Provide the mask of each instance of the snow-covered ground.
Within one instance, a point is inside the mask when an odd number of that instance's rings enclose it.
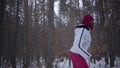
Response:
[[[61,62],[60,60],[56,58],[52,64],[53,64],[53,68],[74,68],[72,66],[72,62],[70,66],[70,64],[69,59],[64,58],[63,62],[62,60]],[[89,62],[90,66],[89,68],[110,68],[110,65],[105,65],[105,61],[104,60],[106,59],[102,58],[100,61],[96,61],[96,63]],[[115,67],[112,68],[120,68],[120,58],[118,57],[116,57],[115,60]],[[30,68],[40,68],[38,67],[37,66],[37,61],[35,60],[33,60],[29,67]],[[42,59],[39,60],[42,66],[42,68],[45,68],[44,60]],[[18,62],[16,66],[18,67],[16,68],[22,68],[23,65],[19,63]],[[4,68],[5,67],[0,67],[0,68]],[[6,67],[9,68],[13,68],[11,67]]]
[[[69,59],[64,58],[64,60],[62,62],[58,59],[56,58],[54,62],[51,64],[53,64],[53,68],[73,68],[72,66],[72,62],[71,61],[71,66],[69,60]],[[89,61],[90,67],[88,68],[110,68],[110,65],[105,65],[105,61],[104,60],[106,59],[103,58],[99,61],[96,60],[96,63],[90,62]],[[115,65],[116,66],[112,68],[120,68],[120,58],[118,57],[116,57]],[[29,67],[32,68],[37,68],[35,62],[33,63],[35,64],[31,65],[35,67]],[[45,68],[44,63],[42,67],[43,68]],[[42,62],[42,61],[41,60],[41,62]]]
[[[105,60],[104,62],[105,58],[103,58],[99,61],[95,60],[97,61],[95,61],[96,63],[89,62],[90,66],[89,68],[110,68],[110,65],[105,65]],[[72,62],[70,67],[69,65],[69,59],[65,59],[65,57],[63,62],[57,62],[57,68],[73,68],[72,66]],[[120,58],[118,57],[116,57],[115,63],[115,67],[112,68],[120,68]],[[53,65],[55,66],[56,64],[54,61]],[[55,67],[54,66],[54,68],[55,68]]]

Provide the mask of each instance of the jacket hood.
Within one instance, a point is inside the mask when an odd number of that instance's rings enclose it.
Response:
[[[93,30],[93,26],[92,21],[94,21],[94,18],[90,15],[88,14],[84,16],[82,20],[82,24],[84,24],[92,30]]]

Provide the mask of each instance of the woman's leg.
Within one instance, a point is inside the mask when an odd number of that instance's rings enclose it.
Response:
[[[73,68],[89,68],[87,63],[83,57],[78,54],[77,54],[70,52],[70,56],[73,64]]]

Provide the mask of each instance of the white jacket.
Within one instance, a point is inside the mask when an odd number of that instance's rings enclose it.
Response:
[[[75,32],[74,41],[73,40],[73,45],[70,50],[72,52],[80,55],[84,58],[86,59],[90,57],[91,55],[88,51],[89,45],[90,47],[91,39],[90,30],[83,27],[77,27],[74,32]],[[81,26],[81,25],[80,24],[80,26]],[[83,25],[82,24],[82,26],[83,26]]]

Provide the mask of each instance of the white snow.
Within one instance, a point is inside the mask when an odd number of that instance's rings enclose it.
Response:
[[[73,63],[68,61],[70,60],[69,59],[63,58],[63,61],[60,61],[60,59],[56,58],[52,64],[53,64],[53,68],[73,68],[72,65],[72,64]],[[103,58],[99,61],[96,60],[95,62],[97,63],[89,62],[90,66],[89,68],[110,68],[110,65],[105,65],[105,60],[104,62],[105,58]],[[120,57],[117,57],[116,55],[115,62],[115,67],[112,68],[120,68]],[[37,61],[34,59],[30,65],[29,68],[38,68],[37,65]],[[39,60],[42,66],[42,68],[46,68],[45,67],[44,59],[43,58],[39,58],[41,59]],[[21,63],[17,62],[16,65],[17,68],[23,68],[23,65],[21,61]],[[10,66],[8,67],[6,68],[13,68]],[[0,66],[0,68],[4,68],[2,67]],[[71,63],[70,65],[69,63],[70,63]],[[3,65],[4,67],[4,64]]]
[[[97,63],[89,62],[90,66],[89,68],[110,68],[110,65],[105,65],[105,60],[104,62],[105,58],[103,58],[99,61],[96,60],[95,62]],[[57,67],[58,68],[74,68],[72,66],[72,62],[70,67],[69,64],[69,59],[64,58],[64,61],[62,62],[57,62]],[[112,68],[120,68],[120,58],[118,57],[116,57],[115,63],[115,67]],[[55,61],[56,63],[56,59],[53,64],[54,65],[56,64]],[[55,68],[56,67],[54,67],[54,68]]]

